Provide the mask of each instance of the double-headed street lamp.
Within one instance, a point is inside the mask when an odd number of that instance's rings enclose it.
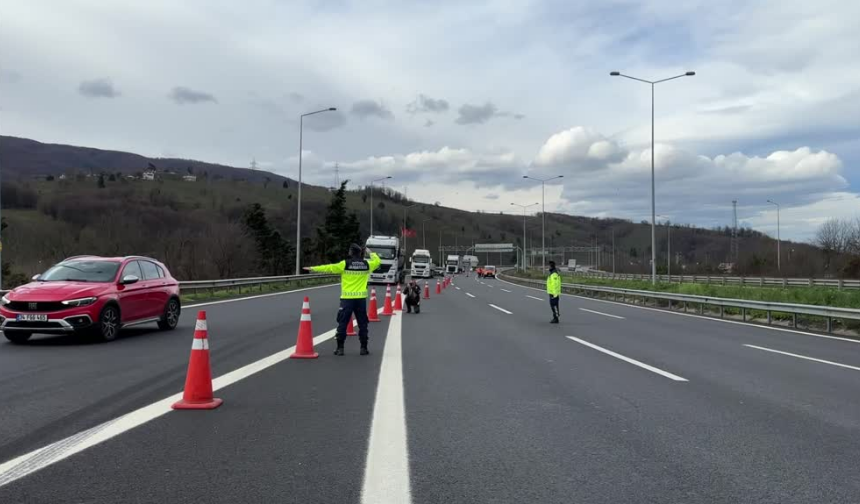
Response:
[[[373,183],[393,178],[391,176],[383,177],[370,181],[370,201],[371,199],[370,206],[370,236],[373,236],[373,216],[374,212],[373,199]]]
[[[658,215],[658,217],[664,218],[668,221],[666,222],[667,230],[667,274],[669,278],[669,282],[671,283],[671,224],[668,216],[664,215]]]
[[[619,76],[651,85],[651,192],[652,214],[652,241],[652,284],[656,284],[656,215],[655,192],[655,180],[654,127],[654,86],[660,83],[688,76],[694,76],[695,72],[689,71],[683,74],[668,78],[655,81],[651,81],[623,74],[617,71],[610,72],[610,76]]]
[[[303,117],[331,111],[336,111],[336,107],[331,107],[300,115],[300,138],[299,161],[298,194],[297,204],[298,206],[297,214],[296,247],[296,257],[295,274],[299,275],[301,271],[300,267],[301,259],[301,224],[302,172],[303,136]]]
[[[778,271],[781,272],[781,268],[780,237],[780,205],[772,200],[768,199],[767,202],[771,204],[776,206],[777,210],[777,255]]]
[[[523,249],[522,270],[525,271],[526,267],[526,210],[530,207],[539,204],[536,202],[532,204],[524,205],[515,203],[511,203],[512,206],[517,206],[523,209]]]
[[[542,265],[543,271],[546,271],[546,260],[545,237],[545,183],[557,179],[563,178],[563,175],[561,175],[545,179],[542,179],[524,175],[523,179],[529,179],[541,182],[542,186],[542,249],[541,253],[542,257]]]
[[[421,225],[422,223],[422,248],[426,250],[426,235],[425,224],[427,221],[434,220],[431,218],[427,218],[422,220]]]

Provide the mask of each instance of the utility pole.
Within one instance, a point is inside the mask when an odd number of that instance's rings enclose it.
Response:
[[[612,268],[613,276],[615,276],[616,272],[616,259],[615,261],[616,254],[615,243],[615,239],[614,226],[612,229]]]

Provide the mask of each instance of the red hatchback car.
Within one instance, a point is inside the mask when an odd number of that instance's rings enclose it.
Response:
[[[26,342],[33,333],[64,333],[91,332],[106,342],[115,339],[121,328],[155,321],[162,330],[171,330],[176,327],[180,314],[179,285],[163,264],[151,258],[135,256],[118,258],[106,258],[94,256],[77,256],[62,261],[44,273],[33,278],[32,282],[8,292],[0,303],[0,326],[6,338],[15,343]]]

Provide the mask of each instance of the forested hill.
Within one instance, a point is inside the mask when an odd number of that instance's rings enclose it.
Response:
[[[296,224],[296,183],[273,174],[193,161],[171,160],[186,168],[169,170],[167,160],[155,160],[131,154],[46,144],[3,136],[0,151],[3,174],[2,199],[4,220],[3,263],[22,278],[41,271],[54,262],[70,255],[87,253],[109,255],[148,254],[166,262],[180,279],[193,279],[293,273]],[[416,237],[407,239],[408,253],[423,244],[437,259],[439,242],[447,246],[487,242],[507,242],[522,247],[522,215],[470,212],[426,203],[407,209],[407,227],[416,231]],[[616,267],[619,272],[649,272],[650,225],[615,219],[598,219],[547,213],[547,247],[599,245],[604,269],[611,269],[613,233],[615,238]],[[334,218],[348,221],[354,211],[357,219],[342,229],[325,217],[334,196],[332,189],[312,186],[303,187],[302,228],[303,265],[326,260],[338,246],[337,241],[357,238],[348,227],[358,225],[358,237],[365,239],[369,231],[369,200],[367,190],[350,183],[343,195],[342,217]],[[676,225],[672,229],[672,272],[714,272],[728,257],[731,232],[727,229],[712,230]],[[739,269],[744,274],[775,274],[776,241],[751,230],[741,230]],[[398,235],[409,201],[396,191],[375,189],[374,233]],[[809,245],[783,243],[783,274],[795,276],[821,275],[824,262],[820,250]],[[527,217],[527,249],[539,248],[541,235],[539,215]],[[658,228],[658,267],[666,268],[666,226]],[[159,168],[156,180],[143,180],[133,177],[151,162]],[[512,264],[514,257],[480,258],[495,263]],[[574,255],[581,264],[594,262],[586,252]],[[194,172],[195,181],[184,181],[182,176]],[[568,251],[557,260],[571,257]]]

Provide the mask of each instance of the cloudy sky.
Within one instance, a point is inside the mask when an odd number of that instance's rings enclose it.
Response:
[[[728,0],[477,1],[291,0],[145,0],[0,0],[0,133],[47,141],[196,159],[248,167],[254,157],[260,167],[296,178],[300,113],[336,106],[338,110],[305,118],[304,177],[308,182],[332,186],[335,166],[357,186],[390,174],[389,184],[417,199],[473,210],[511,212],[513,203],[540,202],[541,186],[521,176],[565,177],[545,187],[547,211],[645,220],[650,215],[650,85],[608,75],[613,70],[654,81],[692,70],[698,75],[656,85],[657,212],[674,220],[708,226],[729,224],[732,199],[737,199],[742,223],[775,235],[775,210],[766,199],[782,203],[782,237],[809,239],[824,218],[860,214],[860,1]]]

